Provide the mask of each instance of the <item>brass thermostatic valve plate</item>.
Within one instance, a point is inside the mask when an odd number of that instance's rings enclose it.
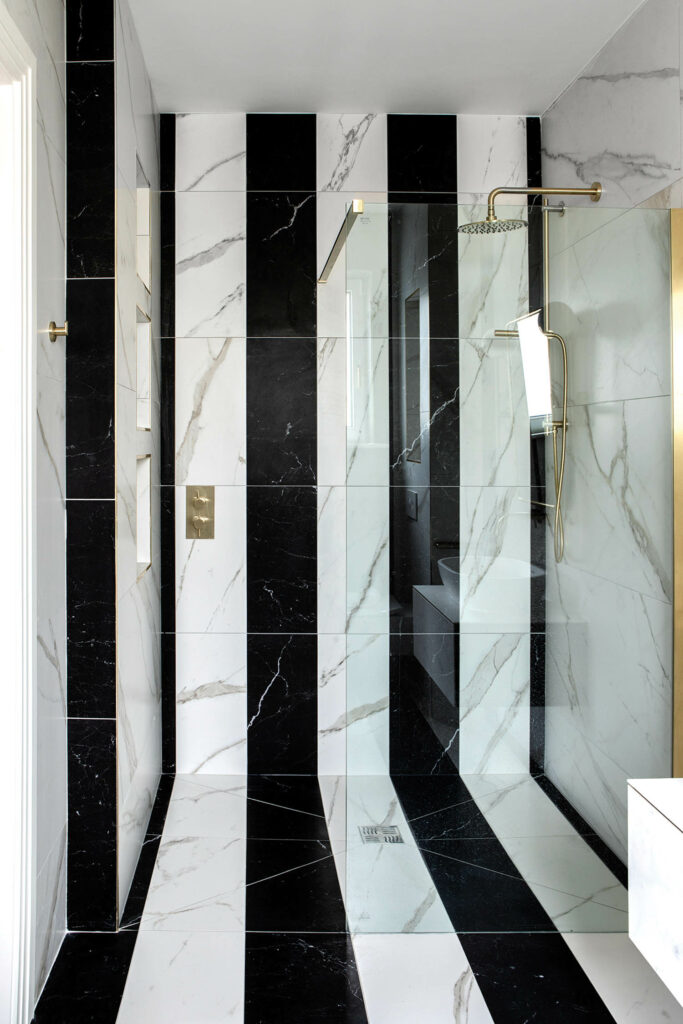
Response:
[[[215,490],[214,486],[191,485],[186,487],[186,539],[201,540],[214,539],[215,533]]]

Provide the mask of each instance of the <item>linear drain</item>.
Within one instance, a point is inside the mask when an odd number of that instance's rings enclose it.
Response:
[[[396,826],[388,826],[367,825],[363,826],[359,826],[359,830],[363,844],[376,844],[380,843],[401,844],[404,842],[401,836],[400,829]]]

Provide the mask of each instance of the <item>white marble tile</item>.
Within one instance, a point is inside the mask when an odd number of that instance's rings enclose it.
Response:
[[[629,923],[629,935],[633,942],[671,991],[674,997],[683,1003],[683,971],[680,966],[683,956],[680,938],[680,924],[683,913],[683,889],[680,866],[683,855],[683,832],[631,787],[628,791]]]
[[[529,764],[530,696],[530,643],[528,633],[461,635],[459,649],[459,672],[460,688],[459,711],[460,732],[459,741],[459,768],[462,773],[523,772]]]
[[[213,777],[211,785],[197,783],[196,775],[176,775],[164,825],[163,838],[202,837],[227,837],[246,838],[246,775],[225,775],[218,778]]]
[[[528,231],[524,228],[494,235],[458,234],[459,271],[459,334],[461,338],[478,339],[491,337],[496,329],[505,329],[509,322],[529,311],[528,262]],[[460,224],[485,220],[486,205],[477,204],[472,206],[461,206],[459,212]],[[526,205],[508,205],[503,213],[507,218],[527,220]]]
[[[347,714],[346,669],[346,637],[342,634],[319,633],[318,640],[318,774],[323,775],[341,776],[346,772]]]
[[[318,633],[344,633],[346,616],[346,514],[347,510],[346,489],[342,486],[327,487],[319,485],[317,490],[318,504],[317,566],[318,578]]]
[[[136,340],[138,278],[136,270],[136,189],[120,182],[116,190],[116,228],[117,234],[116,259],[116,383],[133,391],[137,389]]]
[[[482,813],[499,839],[527,837],[573,836],[577,833],[565,817],[545,794],[529,773],[525,771],[517,775],[492,773],[464,776],[464,781]]]
[[[348,794],[347,812],[348,844],[346,864],[347,878],[347,911],[351,935],[382,933],[410,933],[414,932],[453,933],[452,925],[413,838],[389,776],[349,776],[347,780]],[[359,836],[359,825],[397,825],[404,840],[402,844],[362,845]]]
[[[346,628],[349,633],[367,634],[389,632],[389,495],[387,487],[354,487],[347,487],[347,609]]]
[[[458,193],[481,194],[483,200],[493,188],[505,186],[527,186],[526,118],[514,116],[474,115],[459,115],[457,119],[458,177]],[[501,196],[499,202],[503,205],[510,197]]]
[[[126,0],[118,0],[116,7],[115,67],[116,89],[116,142],[117,176],[131,187],[136,187],[137,167],[139,163],[150,187],[155,190],[159,187],[158,173],[159,159],[159,124],[157,107],[130,9]]]
[[[387,119],[385,114],[347,114],[319,113],[316,119],[317,129],[317,191],[351,192],[355,189],[367,191],[382,191],[387,189]]]
[[[627,845],[626,772],[610,751],[603,750],[587,736],[585,730],[578,728],[570,709],[555,706],[546,716],[546,751],[545,770],[548,777],[613,851],[625,862]]]
[[[217,487],[215,493],[215,540],[189,539],[185,538],[185,487],[177,487],[176,492],[176,627],[178,633],[240,633],[246,630],[246,569],[245,565],[246,487]]]
[[[246,845],[244,840],[233,837],[185,837],[162,839],[140,927],[141,933],[147,931],[242,932],[244,928],[246,863]]]
[[[235,192],[214,193],[184,192],[176,195],[176,337],[244,337],[246,333],[246,202],[245,193]]]
[[[176,686],[177,770],[181,773],[225,773],[231,775],[243,774],[247,771],[246,637],[239,634],[194,633],[176,635]]]
[[[244,484],[246,480],[246,340],[242,338],[178,338],[175,343],[176,357],[176,401],[175,406],[176,484]]]
[[[520,346],[516,339],[469,339],[459,341],[459,400],[461,437],[467,441],[460,446],[460,485],[497,486],[513,486],[528,485],[530,476],[529,442],[530,430]]]
[[[346,807],[347,795],[346,775],[322,775],[319,768],[319,783],[329,838],[338,879],[343,899],[346,905],[347,867],[346,851],[347,847],[347,811]]]
[[[373,635],[348,635],[347,640],[346,681],[346,709],[327,730],[345,728],[347,751],[347,770],[350,775],[375,775],[389,772],[389,636],[385,634]]]
[[[617,1024],[664,1024],[683,1024],[683,1007],[674,997],[637,949],[626,934],[573,933],[564,935],[564,939],[612,1015]]]
[[[530,883],[529,887],[536,897],[560,933],[585,932],[598,932],[625,933],[628,926],[628,915],[626,909],[613,908],[582,895],[568,894],[558,890]]]
[[[345,337],[317,337],[317,444],[317,477],[318,485],[344,485],[346,478],[347,375],[347,343]]]
[[[571,86],[558,98],[543,117],[543,183],[549,186],[586,186],[596,179],[601,181],[605,190],[604,202],[609,205],[635,205],[679,178],[681,174],[681,150],[679,8],[678,0],[649,0],[611,39]]]
[[[350,297],[347,305],[350,336],[354,339],[382,339],[387,337],[389,332],[388,234],[388,208],[385,202],[375,203],[366,203],[364,213],[356,219],[346,239],[346,287]]]
[[[546,747],[551,778],[572,801],[580,801],[579,809],[606,842],[613,846],[615,828],[619,837],[621,857],[625,857],[625,816],[626,778],[668,775],[671,763],[671,671],[672,617],[671,606],[564,564],[549,567],[547,581],[548,615],[546,650]],[[586,766],[586,743],[602,752],[605,765],[597,783]]]
[[[244,994],[244,937],[240,934],[206,934],[196,931],[179,931],[165,933],[141,932],[137,940],[117,1018],[117,1024],[138,1024],[142,1020],[162,1020],[168,1024],[215,1024],[219,1021],[233,1021],[237,1024],[243,1020]]]
[[[176,191],[238,191],[246,189],[246,115],[242,113],[221,113],[201,114],[181,114],[176,116]]]
[[[565,560],[568,565],[585,570],[654,598],[669,601],[672,594],[672,557],[670,515],[672,501],[670,399],[664,397],[577,407],[573,410],[571,433],[568,437],[565,485],[563,499],[565,530]]]
[[[57,955],[66,932],[66,827],[63,822],[61,831],[38,873],[36,880],[35,903],[36,920],[35,925],[35,973],[34,990],[36,999],[42,989]]]
[[[118,796],[118,872],[119,916],[123,912],[145,837],[159,781],[161,758],[161,723],[157,717],[151,721],[146,737],[142,743],[138,742],[135,751],[135,771],[129,783],[120,786]]]
[[[438,1024],[494,1024],[459,939],[455,934],[379,934],[375,935],[355,935],[352,940],[368,1018],[374,1024],[412,1024],[420,1020]]]
[[[502,841],[506,851],[524,878],[528,883],[580,899],[582,908],[586,901],[619,911],[622,915],[620,930],[627,930],[627,893],[624,887],[579,834],[560,836],[507,837]],[[581,930],[576,928],[565,929],[565,923],[560,919],[555,921],[560,930]],[[589,932],[595,928],[585,928]]]
[[[569,403],[575,405],[669,394],[671,386],[670,319],[669,216],[665,211],[636,209],[608,222],[557,254],[553,245],[555,234],[565,230],[563,224],[579,216],[585,217],[593,211],[568,210],[565,216],[551,221],[550,320],[552,328],[563,335],[568,346]]]
[[[347,427],[347,472],[346,479],[348,485],[389,485],[389,343],[387,338],[352,337],[349,342],[349,364],[350,386]]]
[[[36,492],[37,653],[35,670],[37,735],[36,754],[37,791],[36,858],[31,870],[36,890],[36,917],[30,927],[36,955],[31,983],[37,998],[65,932],[66,866],[64,848],[66,817],[66,732],[65,709],[66,662],[66,594],[64,552],[65,530],[64,496],[65,338],[51,344],[47,334],[48,321],[65,322],[66,87],[64,6],[51,0],[9,0],[6,7],[36,59],[35,173],[36,219],[41,237],[35,251],[37,337],[35,357],[38,380],[38,418],[36,436]]]
[[[529,490],[523,487],[465,487],[460,488],[460,534],[461,538],[460,591],[460,621],[464,629],[480,630],[489,625],[489,631],[505,631],[522,632],[529,628],[530,559]]]

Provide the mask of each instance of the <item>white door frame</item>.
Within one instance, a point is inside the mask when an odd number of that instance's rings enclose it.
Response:
[[[35,281],[35,58],[0,0],[0,241],[0,350],[3,356],[0,377],[0,433],[5,494],[0,504],[0,540],[2,583],[0,590],[0,649],[2,656],[0,682],[0,817],[3,835],[0,845],[0,1019],[15,1024],[29,1024],[33,1013],[35,844],[34,797],[36,598],[35,575],[35,478],[36,354]]]

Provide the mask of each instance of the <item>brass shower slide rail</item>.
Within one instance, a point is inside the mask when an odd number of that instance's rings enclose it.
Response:
[[[317,283],[322,284],[327,283],[330,275],[343,248],[348,237],[350,231],[358,216],[364,212],[364,201],[361,199],[354,199],[347,213],[319,278]]]

